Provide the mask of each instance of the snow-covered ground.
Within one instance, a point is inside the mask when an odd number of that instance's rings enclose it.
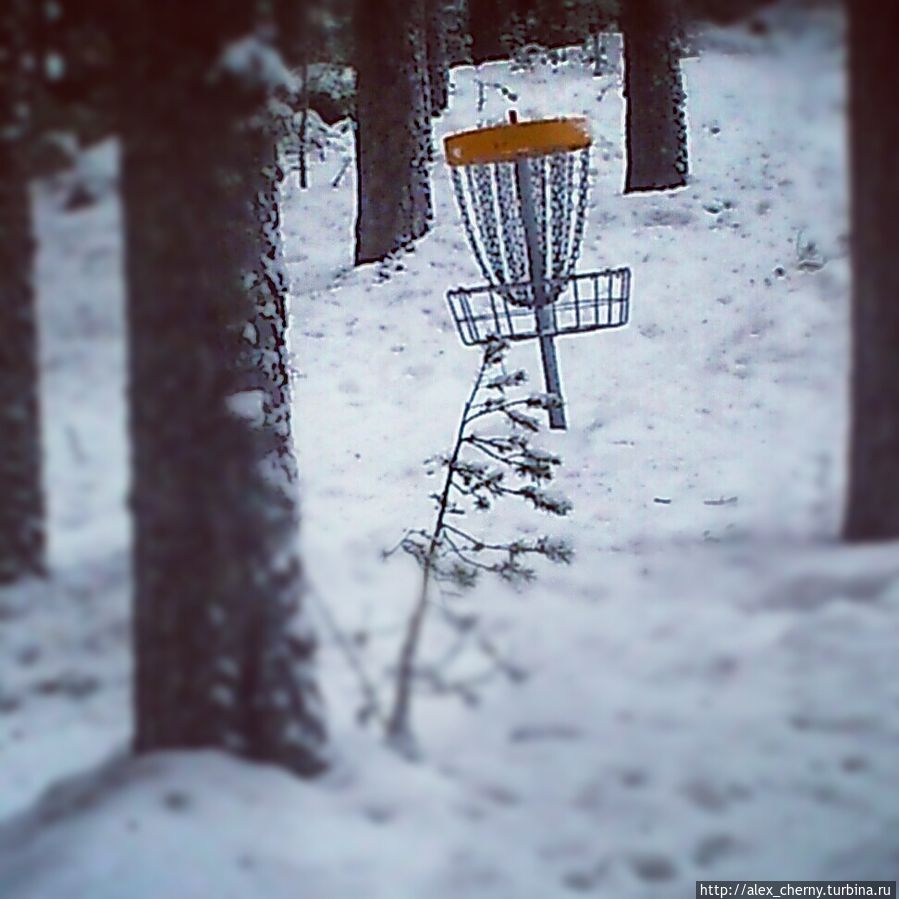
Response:
[[[443,164],[434,164],[436,226],[413,252],[383,265],[352,269],[353,166],[331,187],[343,164],[340,140],[311,170],[311,190],[285,189],[285,246],[293,281],[297,433],[303,481],[305,561],[322,630],[321,677],[328,699],[335,764],[314,784],[211,752],[125,759],[129,723],[127,478],[118,207],[111,193],[95,207],[65,214],[61,186],[44,183],[37,192],[54,579],[0,594],[0,895],[5,899],[293,899],[544,898],[581,893],[625,897],[690,895],[696,878],[896,878],[899,874],[899,562],[895,546],[848,548],[837,543],[845,464],[848,294],[842,22],[833,10],[809,14],[800,23],[775,10],[782,31],[754,37],[739,27],[699,35],[699,56],[686,61],[693,175],[689,187],[673,194],[622,197],[622,105],[616,79],[574,64],[522,73],[500,64],[455,71],[451,110],[437,123],[438,135],[477,124],[477,77],[515,91],[521,117],[586,113],[595,136],[593,189],[581,269],[630,264],[634,272],[632,322],[627,329],[558,341],[571,428],[541,439],[565,458],[558,485],[576,502],[570,518],[542,522],[511,506],[490,521],[500,536],[538,527],[571,538],[578,554],[572,567],[542,569],[537,584],[519,594],[488,581],[450,604],[478,615],[487,634],[528,676],[516,684],[498,677],[480,688],[477,705],[421,695],[414,712],[424,758],[405,763],[354,722],[359,691],[321,607],[348,633],[367,636],[359,651],[375,677],[391,662],[417,574],[407,558],[380,559],[408,526],[427,526],[430,509],[423,459],[446,448],[478,358],[457,341],[443,301],[447,287],[477,282]],[[97,173],[114,172],[115,147],[106,144],[83,161]],[[540,382],[536,347],[525,344],[512,354]],[[507,101],[490,87],[484,117],[504,118]],[[484,662],[473,653],[459,658],[459,675],[476,674]],[[435,614],[426,654],[445,638]]]

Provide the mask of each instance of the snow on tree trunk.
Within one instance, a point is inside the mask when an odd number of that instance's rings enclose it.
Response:
[[[879,4],[866,0],[849,5],[850,150],[851,154],[853,295],[852,300],[852,364],[849,486],[845,534],[851,540],[899,539],[899,271],[897,210],[899,206],[899,168],[895,162],[899,140],[899,122],[895,110],[895,86],[899,73],[894,34],[883,25]]]
[[[444,0],[425,0],[427,17],[426,26],[427,62],[431,114],[436,117],[448,107],[449,73],[449,66],[447,46],[447,12]]]
[[[676,188],[686,184],[688,169],[687,132],[684,93],[679,54],[677,14],[672,0],[628,0],[622,4],[620,20],[624,43],[624,93],[626,100],[626,128],[627,166],[625,192]]]
[[[386,0],[379,4],[357,0],[355,10],[357,81],[357,126],[356,130],[357,208],[355,260],[357,264],[379,260],[413,242],[429,229],[432,216],[431,193],[428,163],[431,153],[430,104],[427,79],[424,0]]]
[[[34,243],[28,179],[24,164],[30,103],[29,80],[36,67],[27,43],[33,31],[29,26],[34,12],[28,0],[9,0],[0,11],[0,585],[43,571],[45,558],[44,505],[41,475],[42,461],[39,409],[39,368],[34,271]]]
[[[280,248],[274,139],[260,105],[261,94],[217,65],[223,44],[248,30],[246,4],[236,3],[211,18],[206,10],[160,0],[140,8],[123,97],[123,200],[125,205],[135,583],[136,749],[145,751],[174,747],[220,747],[251,758],[276,763],[306,776],[323,768],[324,727],[313,667],[315,639],[302,617],[295,460],[292,450],[285,277]]]

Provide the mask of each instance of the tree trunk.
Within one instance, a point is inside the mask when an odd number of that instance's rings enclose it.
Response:
[[[472,63],[470,48],[470,39],[467,4],[467,0],[445,0],[444,6],[447,40],[447,55],[449,66]]]
[[[359,264],[379,260],[422,236],[430,226],[432,211],[428,162],[431,152],[430,104],[427,77],[424,0],[388,0],[376,5],[367,0],[356,0],[355,13],[357,68],[357,127],[356,131],[357,207],[355,263]]]
[[[314,16],[309,4],[295,0],[270,0],[273,4],[271,11],[276,32],[277,47],[287,66],[299,76],[300,90],[298,98],[293,91],[287,93],[287,102],[292,105],[297,102],[299,110],[299,120],[296,134],[290,133],[286,135],[285,147],[293,147],[295,142],[297,150],[297,180],[300,189],[308,189],[308,135],[310,104],[311,100],[309,72]],[[321,12],[320,6],[316,11]]]
[[[285,281],[278,233],[277,166],[273,136],[260,112],[262,93],[218,64],[224,46],[247,35],[250,3],[219,1],[213,16],[207,5],[185,6],[175,0],[157,0],[152,4],[136,3],[123,100],[123,198],[125,211],[135,576],[136,750],[214,746],[311,775],[322,768],[324,731],[312,664],[316,641],[302,620],[295,462],[292,449]]]
[[[425,0],[426,4],[427,25],[426,30],[428,78],[431,116],[438,116],[448,107],[449,89],[449,66],[447,46],[447,13],[444,0]]]
[[[566,27],[564,16],[560,16],[556,3],[552,0],[532,0],[529,4],[533,20],[533,24],[528,33],[528,40],[546,47],[553,47],[558,45],[560,41],[560,35],[565,33]]]
[[[508,21],[507,0],[469,0],[468,5],[469,30],[471,38],[471,47],[472,59],[475,64],[504,58],[508,56],[503,43],[503,37]]]
[[[672,0],[623,0],[620,19],[624,42],[624,92],[626,100],[626,126],[627,166],[625,192],[669,189],[686,185],[688,171],[688,159],[685,102],[677,40],[677,16]]]
[[[899,122],[895,110],[895,86],[899,72],[899,59],[895,52],[895,35],[883,24],[880,6],[869,0],[849,4],[850,153],[851,157],[853,294],[852,299],[852,360],[850,452],[848,499],[844,536],[851,540],[899,539],[899,300],[899,227],[895,211],[899,208],[899,170],[896,163],[896,149],[899,144]]]
[[[44,499],[42,485],[42,451],[39,410],[39,364],[34,277],[34,244],[28,177],[25,164],[33,72],[26,67],[35,10],[27,0],[10,0],[0,12],[0,585],[45,571]]]
[[[309,71],[308,54],[303,60],[301,68],[302,88],[300,103],[301,109],[298,138],[298,170],[299,188],[308,189],[307,154],[308,121],[310,106]]]

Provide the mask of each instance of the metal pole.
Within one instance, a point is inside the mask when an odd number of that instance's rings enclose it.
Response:
[[[549,409],[550,428],[556,430],[566,430],[567,426],[561,382],[553,337],[545,333],[551,329],[552,317],[547,305],[544,281],[545,267],[541,259],[538,226],[531,174],[527,158],[516,161],[516,178],[526,239],[531,283],[534,291],[535,316],[547,393],[557,394],[562,404]],[[513,110],[510,114],[510,120],[514,123],[517,118]]]

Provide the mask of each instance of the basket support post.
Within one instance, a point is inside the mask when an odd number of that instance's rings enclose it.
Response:
[[[544,279],[544,265],[540,255],[539,231],[530,169],[527,158],[516,161],[516,179],[527,246],[530,280],[534,293],[535,316],[546,388],[547,392],[558,396],[562,404],[548,410],[550,428],[554,430],[566,430],[567,426],[560,374],[553,337],[545,332],[551,330],[552,320],[551,311],[548,307]]]

